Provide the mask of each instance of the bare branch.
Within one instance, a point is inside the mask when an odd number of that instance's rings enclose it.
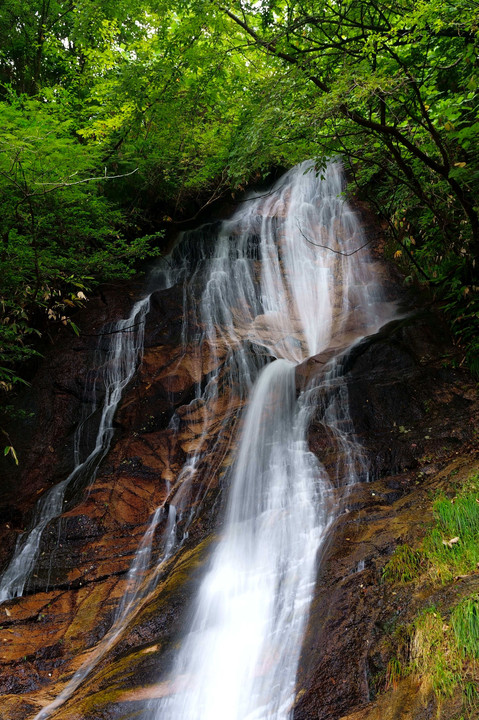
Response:
[[[128,177],[136,173],[140,169],[137,167],[132,171],[128,173],[121,174],[115,175],[106,175],[95,177],[87,178],[77,181],[73,182],[55,183],[44,183],[36,182],[35,185],[46,186],[55,186],[45,192],[50,192],[57,189],[73,186],[88,182],[106,180]]]
[[[374,237],[353,251],[347,253],[342,251],[336,250],[326,245],[316,243],[306,236],[301,227],[297,218],[296,219],[297,226],[301,234],[306,241],[314,246],[326,249],[336,254],[347,257],[351,256],[355,254],[365,247],[371,244],[375,239]]]
[[[116,330],[109,331],[97,333],[81,333],[81,337],[99,337],[118,333],[127,332],[133,331],[133,329],[142,325],[146,321],[141,321],[130,326]]]

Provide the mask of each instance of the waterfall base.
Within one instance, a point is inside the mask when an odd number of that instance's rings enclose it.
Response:
[[[355,485],[349,492],[346,511],[337,518],[333,531],[334,541],[326,545],[300,664],[294,713],[295,720],[317,719],[384,720],[406,698],[410,720],[435,717],[434,703],[429,695],[429,715],[411,702],[409,685],[374,697],[386,688],[385,672],[389,658],[387,640],[392,621],[406,623],[424,603],[424,588],[418,587],[412,597],[408,588],[395,589],[380,584],[381,571],[396,544],[417,538],[431,513],[431,494],[452,475],[456,481],[479,469],[477,438],[479,407],[475,385],[462,370],[443,366],[444,344],[431,335],[432,320],[418,318],[395,325],[364,342],[353,354],[346,370],[355,425],[371,458],[376,480]],[[192,369],[169,393],[175,367],[161,369],[166,337],[158,338],[157,328],[148,328],[145,362],[137,382],[123,399],[118,437],[107,463],[84,502],[69,510],[64,518],[59,570],[49,589],[39,576],[37,591],[0,608],[3,618],[0,688],[3,697],[0,716],[6,720],[27,720],[61,690],[63,683],[107,629],[125,584],[125,573],[151,508],[134,499],[148,496],[154,484],[158,502],[163,489],[151,480],[153,473],[170,471],[162,465],[161,451],[168,438],[166,429],[173,405],[179,409],[188,401],[193,382],[209,368]],[[158,670],[171,662],[164,648],[171,647],[198,586],[200,571],[216,540],[207,507],[215,502],[216,488],[210,488],[210,498],[190,530],[189,539],[168,564],[153,595],[135,617],[121,639],[72,698],[54,716],[59,719],[118,720],[142,708],[146,698],[160,697],[172,689],[158,683]],[[313,422],[309,434],[310,448],[323,457],[328,444],[321,425]],[[439,602],[444,592],[451,602],[472,588],[473,577],[433,595],[430,602]],[[176,450],[179,464],[184,446],[194,441],[193,427],[186,424]],[[174,306],[172,290],[155,300],[162,309]],[[118,536],[122,508],[128,508],[128,529]],[[107,483],[116,476],[115,492],[107,494]],[[173,344],[175,320],[172,316],[168,332]],[[152,406],[163,410],[153,417]]]

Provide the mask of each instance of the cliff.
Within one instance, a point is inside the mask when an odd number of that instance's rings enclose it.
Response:
[[[49,523],[41,539],[36,564],[23,595],[1,605],[1,720],[33,720],[46,707],[50,717],[66,720],[116,720],[144,713],[148,703],[176,691],[165,677],[191,612],[191,605],[225,527],[225,505],[247,397],[231,378],[231,351],[225,338],[197,343],[205,325],[193,302],[184,303],[184,284],[178,283],[153,292],[146,318],[143,354],[133,380],[126,386],[115,415],[112,441],[91,482],[74,484],[67,492],[60,518]],[[478,471],[479,404],[476,385],[459,363],[441,321],[432,312],[409,309],[341,354],[341,391],[347,394],[355,447],[353,483],[337,435],[332,435],[323,411],[313,409],[307,437],[309,448],[332,478],[331,503],[337,510],[320,551],[319,567],[300,656],[293,711],[294,720],[427,720],[452,718],[463,707],[460,684],[444,699],[436,691],[429,678],[413,670],[391,677],[391,663],[401,650],[397,628],[409,629],[426,608],[439,607],[445,618],[461,599],[479,591],[479,570],[440,583],[424,571],[408,582],[385,582],[384,570],[398,546],[419,547],[433,521],[433,501],[440,491],[452,498],[464,482]],[[142,290],[135,284],[106,290],[79,319],[81,337],[64,339],[47,354],[25,402],[35,415],[18,439],[22,461],[20,472],[2,485],[2,558],[6,566],[19,531],[27,526],[37,498],[71,472],[74,431],[92,393],[102,399],[101,374],[91,379],[90,365],[109,354],[113,319],[126,316]],[[296,364],[297,393],[320,382],[331,355],[343,352],[333,347]],[[257,315],[254,328],[263,345],[240,338],[246,363],[261,364],[277,339],[274,325],[263,329]],[[403,295],[385,266],[376,258],[370,259],[393,298]],[[98,410],[90,420],[82,441],[87,445],[97,432]],[[146,537],[145,566],[140,566],[137,551]],[[341,337],[348,348],[351,327]],[[468,669],[470,682],[476,682],[475,670]],[[189,262],[204,263],[203,255]],[[195,457],[194,473],[188,462]]]

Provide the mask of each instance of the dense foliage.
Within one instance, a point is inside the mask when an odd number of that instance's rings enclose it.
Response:
[[[297,142],[298,136],[316,144],[318,155],[342,155],[353,181],[387,221],[396,245],[396,254],[406,273],[426,283],[444,299],[457,334],[466,342],[469,364],[479,372],[479,341],[476,336],[479,301],[476,265],[479,252],[479,219],[478,214],[479,170],[477,147],[479,138],[478,101],[478,32],[479,6],[473,2],[434,0],[395,3],[367,1],[325,2],[296,1],[261,4],[261,14],[242,2],[224,10],[258,48],[282,64],[275,74],[275,88],[262,104],[260,146],[272,135],[283,144]]]
[[[70,310],[84,301],[93,282],[131,274],[135,260],[152,252],[152,238],[166,222],[197,214],[198,209],[279,165],[288,166],[307,157],[323,158],[341,155],[353,186],[374,205],[389,227],[393,253],[407,276],[427,284],[443,301],[472,368],[479,372],[477,328],[479,313],[479,283],[476,277],[479,242],[478,4],[470,0],[399,0],[394,3],[371,0],[224,0],[150,0],[105,2],[56,0],[5,0],[0,7],[0,235],[0,297],[3,313],[0,329],[0,383],[5,391],[18,376],[18,362],[32,352],[30,339],[53,322],[70,323]]]

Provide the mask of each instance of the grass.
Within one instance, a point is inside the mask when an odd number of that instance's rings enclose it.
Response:
[[[388,663],[386,673],[386,690],[392,687],[395,689],[400,679],[404,677],[408,674],[408,670],[403,664],[399,658],[393,657]]]
[[[385,690],[395,689],[401,679],[413,674],[431,686],[440,704],[445,700],[452,698],[460,691],[462,698],[462,707],[464,720],[478,717],[479,705],[475,661],[479,656],[479,596],[475,594],[461,600],[452,610],[449,620],[435,607],[429,607],[422,611],[407,628],[408,642],[402,644],[387,664]]]
[[[395,654],[388,664],[386,675],[386,688],[395,687],[401,678],[413,673],[429,681],[439,701],[453,697],[459,690],[462,694],[464,719],[478,717],[479,705],[479,695],[476,662],[479,658],[479,592],[462,598],[445,616],[434,607],[423,610],[406,629],[409,642],[397,644]],[[462,575],[468,575],[476,571],[479,565],[479,474],[469,478],[457,491],[455,497],[439,496],[433,503],[433,521],[418,549],[414,549],[406,544],[398,545],[383,571],[383,580],[387,582],[408,583],[421,577],[434,582],[447,583]]]
[[[383,571],[383,579],[392,582],[409,582],[414,580],[423,572],[428,572],[432,578],[446,584],[459,575],[466,575],[476,570],[479,564],[479,475],[474,475],[459,489],[457,495],[451,498],[441,495],[433,503],[434,524],[429,529],[419,549],[414,549],[407,545],[398,545]]]
[[[430,568],[440,581],[447,582],[461,574],[467,574],[476,569],[479,561],[479,502],[477,493],[467,493],[451,499],[442,497],[435,501],[433,508],[435,520],[435,526],[429,530],[422,544],[422,553]]]
[[[475,674],[475,661],[479,656],[479,596],[475,594],[464,598],[453,608],[448,624],[437,608],[428,608],[415,619],[411,629],[410,656],[409,662],[404,673],[412,672],[424,678],[428,678],[439,700],[451,698],[458,689],[462,694],[464,717],[476,717],[479,709],[479,696]]]
[[[451,616],[451,623],[455,636],[458,647],[463,657],[479,658],[479,596],[476,594],[465,598],[453,609]]]
[[[396,547],[392,557],[383,570],[382,576],[385,581],[394,582],[408,582],[414,580],[419,574],[422,557],[420,552],[412,549],[408,544],[403,544]]]
[[[452,697],[462,678],[462,671],[463,659],[458,651],[454,636],[450,626],[446,624],[441,614],[434,608],[428,608],[417,617],[413,624],[412,630],[410,670],[424,678],[428,678],[438,698],[442,699]]]

